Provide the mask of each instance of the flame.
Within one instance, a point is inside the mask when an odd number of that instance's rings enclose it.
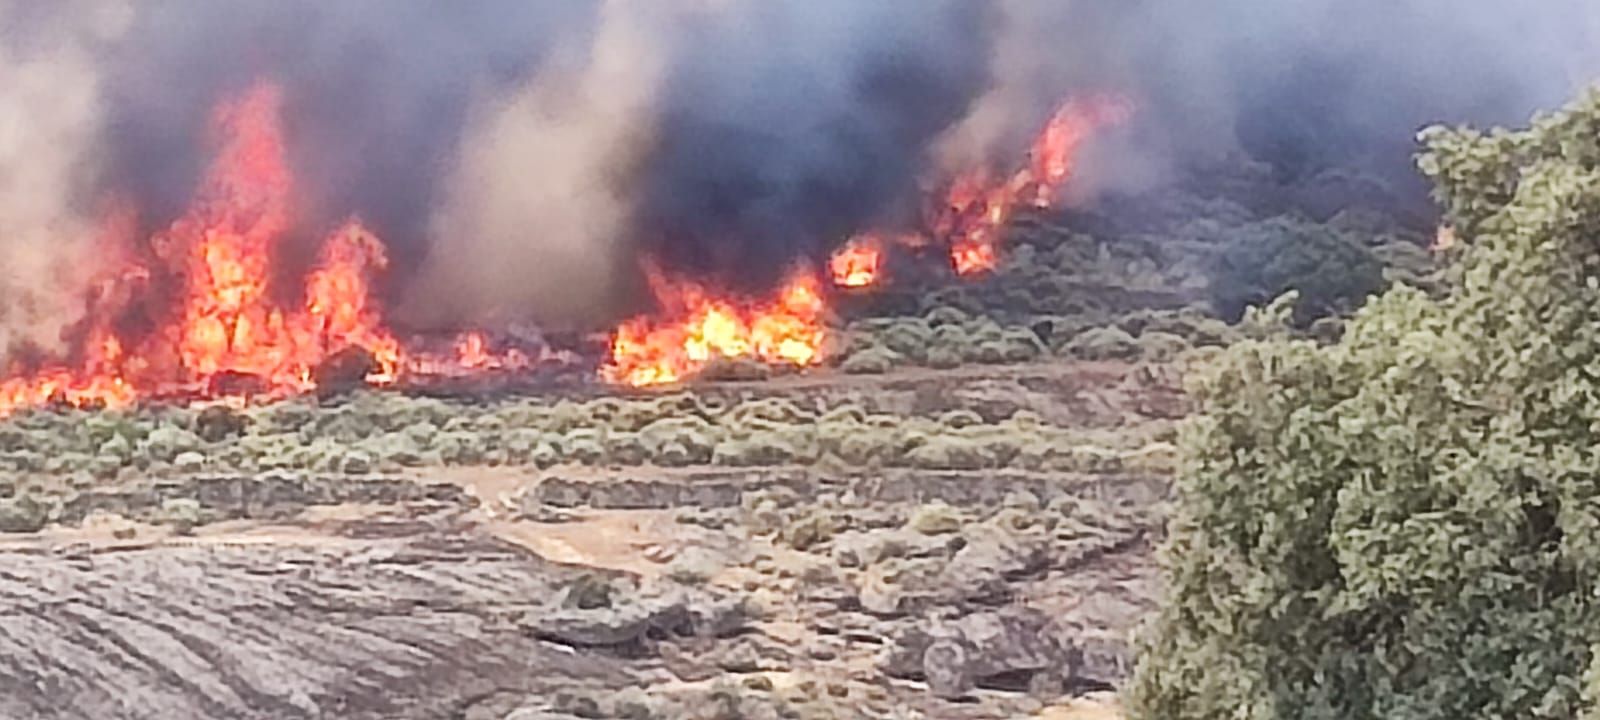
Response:
[[[470,332],[462,335],[454,345],[458,362],[462,367],[475,369],[489,367],[494,364],[494,358],[486,351],[487,341],[483,334],[479,332]]]
[[[751,358],[770,363],[805,367],[821,362],[825,331],[823,321],[825,307],[816,274],[796,271],[773,299],[764,301],[719,297],[705,287],[687,280],[669,278],[653,267],[646,272],[663,315],[637,317],[622,324],[612,335],[610,358],[601,373],[606,380],[637,387],[676,382],[695,374],[719,358]]]
[[[258,377],[272,393],[311,390],[311,370],[330,355],[353,346],[368,350],[379,369],[371,379],[379,383],[394,381],[402,358],[398,341],[382,328],[381,313],[371,302],[371,276],[388,266],[380,240],[353,219],[324,240],[316,267],[306,276],[303,306],[286,312],[268,295],[277,247],[290,225],[292,187],[280,124],[281,93],[275,85],[259,84],[238,101],[221,107],[216,120],[225,140],[194,207],[154,243],[181,257],[175,273],[184,280],[182,315],[168,336],[177,347],[183,375],[203,382],[225,372]]]
[[[1073,177],[1075,160],[1084,143],[1103,128],[1124,123],[1131,117],[1133,105],[1123,97],[1109,96],[1067,102],[1058,109],[1032,146],[1027,166],[1006,178],[997,180],[986,170],[976,170],[957,177],[945,194],[942,204],[935,209],[931,225],[937,235],[948,238],[951,263],[957,274],[965,276],[992,270],[997,264],[1000,232],[1018,206],[1026,204],[1038,208],[1050,208],[1061,190]]]
[[[213,118],[215,155],[186,212],[141,245],[134,242],[132,213],[113,213],[106,249],[120,267],[94,282],[86,322],[73,330],[74,352],[46,363],[14,363],[0,372],[0,415],[47,404],[124,407],[147,397],[202,394],[241,404],[251,395],[281,396],[313,390],[318,368],[332,357],[358,347],[374,361],[366,382],[382,387],[411,375],[471,373],[530,367],[536,360],[515,349],[496,352],[483,332],[466,332],[444,353],[407,349],[386,326],[373,286],[389,264],[381,240],[354,217],[326,236],[300,288],[279,288],[280,245],[295,226],[294,179],[288,165],[281,121],[282,92],[265,81],[218,108]],[[1000,231],[1020,206],[1048,207],[1073,176],[1075,158],[1084,142],[1101,128],[1126,121],[1132,106],[1119,98],[1095,98],[1062,105],[1033,144],[1025,166],[1008,176],[980,168],[957,177],[940,194],[924,235],[861,234],[830,259],[824,273],[797,269],[770,298],[737,297],[652,269],[647,272],[661,311],[626,321],[614,330],[602,379],[637,387],[684,380],[722,358],[748,358],[772,364],[806,368],[823,360],[826,306],[822,285],[861,289],[881,284],[888,245],[922,248],[937,240],[947,247],[954,271],[965,276],[991,269],[998,262]],[[139,318],[137,333],[124,331],[122,319]]]
[[[821,361],[825,304],[818,290],[819,276],[796,272],[775,299],[764,302],[720,296],[693,282],[669,279],[653,268],[646,272],[664,315],[638,317],[625,322],[612,333],[610,361],[602,368],[603,379],[636,387],[676,382],[696,374],[718,358],[752,358],[771,363],[804,367]],[[998,177],[984,168],[956,176],[932,212],[929,224],[933,237],[946,239],[953,270],[964,276],[991,270],[998,262],[1000,232],[1019,206],[1048,207],[1073,176],[1075,158],[1081,147],[1098,129],[1127,121],[1133,106],[1118,96],[1067,102],[1056,112],[1032,146],[1026,166],[1008,176]],[[828,259],[827,276],[837,288],[873,287],[881,280],[885,248],[890,242],[917,250],[929,244],[928,236],[867,233],[854,237]]]
[[[218,150],[188,211],[149,241],[146,261],[132,261],[99,282],[87,337],[75,363],[58,363],[28,370],[14,367],[0,379],[0,416],[22,408],[58,403],[76,406],[127,406],[142,397],[208,388],[222,375],[242,375],[255,379],[254,392],[274,396],[312,390],[314,369],[333,355],[353,347],[367,351],[378,369],[366,378],[374,385],[393,384],[407,369],[438,361],[427,357],[408,358],[399,341],[384,327],[381,309],[373,300],[373,278],[388,267],[382,242],[356,219],[348,221],[325,239],[315,264],[305,277],[301,303],[285,306],[273,297],[272,281],[279,243],[291,228],[293,187],[280,122],[281,92],[275,84],[259,83],[234,101],[221,104],[213,118]],[[176,288],[176,303],[155,318],[158,327],[135,338],[118,336],[111,324],[121,309],[148,302],[153,277]],[[485,355],[475,354],[463,362],[486,363]]]
[[[857,288],[870,286],[877,281],[883,258],[883,240],[877,235],[869,234],[855,237],[830,258],[829,268],[833,283],[838,287]]]

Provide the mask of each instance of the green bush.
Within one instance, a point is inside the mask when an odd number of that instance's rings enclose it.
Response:
[[[1128,702],[1135,717],[1173,719],[1341,718],[1383,720],[1600,717],[1600,452],[1600,376],[1594,370],[1600,344],[1600,93],[1517,134],[1431,129],[1420,163],[1466,245],[1442,299],[1402,287],[1357,312],[1337,346],[1271,336],[1234,345],[1192,383],[1199,412],[1181,434],[1184,457],[1164,560],[1168,597],[1144,639]],[[1290,314],[1280,303],[1259,322],[1288,324]]]
[[[907,319],[898,321],[878,334],[878,341],[886,348],[898,355],[919,362],[923,360],[927,347],[933,339],[933,332],[926,322],[920,319]]]
[[[1300,299],[1293,316],[1297,326],[1304,327],[1319,317],[1347,313],[1385,287],[1382,264],[1372,250],[1354,236],[1332,226],[1315,224],[1295,218],[1279,217],[1237,228],[1224,240],[1213,270],[1211,299],[1217,311],[1230,322],[1242,317],[1245,307],[1262,305],[1289,290],[1298,291]]]
[[[906,455],[906,463],[912,467],[935,470],[977,470],[996,465],[994,457],[985,444],[977,440],[954,436],[944,436],[935,438],[910,450]]]

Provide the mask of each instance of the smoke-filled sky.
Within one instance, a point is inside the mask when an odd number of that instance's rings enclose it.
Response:
[[[771,282],[796,258],[820,256],[855,231],[911,221],[924,179],[973,163],[1014,159],[1055,105],[1075,92],[1119,91],[1138,101],[1137,144],[1094,170],[1170,173],[1192,159],[1243,150],[1293,175],[1332,165],[1403,161],[1418,126],[1437,121],[1516,123],[1600,76],[1600,4],[1589,0],[1126,0],[587,0],[142,0],[0,0],[0,356],[15,341],[51,344],[96,264],[95,235],[111,198],[135,204],[147,231],[179,216],[207,160],[206,124],[212,105],[261,77],[282,83],[300,229],[286,250],[292,259],[344,217],[358,214],[385,240],[395,263],[385,291],[408,320],[421,326],[533,320],[549,324],[596,322],[627,307],[643,255],[739,287]]]

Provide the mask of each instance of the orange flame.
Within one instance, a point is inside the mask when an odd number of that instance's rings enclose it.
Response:
[[[317,263],[306,277],[301,306],[281,308],[270,291],[277,246],[291,225],[293,190],[280,123],[281,91],[273,84],[263,82],[219,109],[212,120],[221,142],[188,212],[150,240],[155,266],[131,264],[101,281],[95,315],[78,362],[13,373],[0,382],[0,416],[24,407],[61,403],[76,406],[126,406],[142,396],[209,386],[216,377],[229,373],[253,377],[264,394],[278,395],[311,390],[313,369],[334,354],[353,346],[370,352],[379,370],[367,378],[374,384],[394,383],[406,362],[399,342],[384,328],[380,309],[371,301],[372,276],[388,266],[382,243],[355,219],[325,239]],[[103,301],[128,307],[141,298],[151,277],[157,274],[177,281],[177,306],[158,320],[158,328],[129,344],[108,328],[116,309],[98,307]]]
[[[370,303],[370,276],[388,266],[381,242],[354,219],[324,241],[317,265],[306,279],[303,307],[289,314],[274,304],[268,291],[278,243],[290,225],[292,187],[279,120],[281,94],[274,84],[257,85],[237,103],[222,106],[217,119],[226,139],[204,185],[196,207],[155,242],[183,254],[176,273],[184,279],[185,293],[181,321],[170,331],[185,375],[203,382],[223,372],[257,377],[274,393],[310,390],[311,370],[331,354],[352,346],[367,349],[380,369],[371,380],[392,383],[400,364],[400,344],[382,327],[380,311]]]
[[[316,367],[349,348],[362,348],[375,362],[367,382],[385,386],[409,374],[449,374],[529,367],[531,359],[517,350],[495,353],[482,333],[463,333],[450,353],[408,352],[385,326],[372,282],[389,264],[381,241],[354,218],[325,238],[316,262],[305,277],[300,302],[284,304],[272,286],[279,245],[292,226],[294,189],[280,123],[281,91],[265,82],[219,108],[214,118],[218,151],[187,212],[149,240],[145,253],[129,253],[119,269],[96,282],[89,321],[75,331],[81,343],[66,361],[0,372],[0,416],[21,408],[53,404],[122,407],[148,396],[215,391],[216,380],[237,374],[255,379],[252,390],[272,397],[311,390]],[[662,313],[628,320],[614,331],[603,379],[638,386],[681,381],[721,358],[745,358],[802,368],[821,362],[825,337],[823,279],[850,289],[880,284],[887,244],[923,247],[930,237],[865,234],[855,238],[829,261],[826,275],[797,271],[772,298],[736,298],[653,270],[648,273]],[[1033,145],[1027,166],[1006,178],[981,169],[956,178],[930,220],[931,237],[946,240],[953,268],[963,276],[995,267],[1001,229],[1019,205],[1048,206],[1072,176],[1078,149],[1098,129],[1125,121],[1132,109],[1124,100],[1103,98],[1063,105]],[[118,334],[116,321],[130,308],[149,310],[156,284],[175,295],[168,310],[148,317],[155,326],[135,336]],[[120,215],[115,225],[132,228]]]
[[[820,362],[825,332],[823,322],[825,306],[818,287],[818,278],[812,273],[796,272],[774,299],[765,302],[718,297],[699,284],[684,280],[672,280],[653,267],[647,273],[655,294],[664,312],[662,316],[639,316],[620,325],[612,336],[610,358],[601,373],[606,380],[637,387],[676,382],[698,373],[718,358],[751,358],[770,363],[806,367]]]
[[[875,283],[878,277],[883,257],[883,241],[876,235],[867,234],[854,238],[830,258],[829,268],[833,283],[838,287],[857,288],[869,286]]]
[[[1075,159],[1084,143],[1101,129],[1126,122],[1132,115],[1132,103],[1120,97],[1100,97],[1082,101],[1069,101],[1056,112],[1030,150],[1028,165],[1002,182],[996,182],[988,172],[980,170],[960,176],[951,185],[943,204],[936,210],[932,225],[938,235],[949,238],[951,264],[957,273],[964,276],[992,270],[998,262],[999,233],[1019,204],[1026,203],[1038,208],[1050,208],[1061,190],[1073,177]]]

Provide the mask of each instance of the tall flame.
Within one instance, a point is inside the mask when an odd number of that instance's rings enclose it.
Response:
[[[392,382],[401,361],[398,341],[382,328],[380,312],[370,303],[371,276],[388,265],[381,242],[354,219],[324,240],[317,265],[306,278],[303,306],[286,312],[274,303],[268,292],[277,249],[290,224],[292,187],[280,124],[281,93],[275,85],[259,84],[236,102],[223,105],[216,118],[224,141],[193,208],[154,243],[160,252],[165,250],[185,288],[181,316],[168,332],[168,339],[177,346],[183,375],[203,382],[225,372],[257,377],[272,391],[310,390],[312,369],[330,355],[353,346],[369,351],[380,369],[372,379]]]
[[[0,383],[0,416],[24,407],[52,404],[124,406],[145,395],[208,387],[220,376],[234,374],[252,377],[260,393],[285,394],[312,389],[313,370],[333,354],[357,346],[371,355],[378,370],[367,378],[376,385],[395,381],[407,363],[398,340],[383,327],[381,310],[372,301],[372,277],[388,266],[382,243],[358,221],[352,219],[324,240],[317,262],[305,278],[301,305],[281,307],[270,290],[279,244],[291,226],[293,189],[280,122],[282,95],[276,84],[260,83],[238,98],[219,107],[213,119],[219,147],[188,211],[149,241],[151,265],[130,264],[102,282],[101,300],[127,308],[148,297],[152,278],[169,279],[178,291],[176,306],[155,318],[158,327],[135,338],[121,337],[110,328],[119,308],[98,306],[78,361],[22,372],[15,368]]]
[[[997,180],[984,170],[973,171],[959,177],[952,183],[931,223],[935,232],[949,239],[951,265],[960,276],[992,270],[998,261],[998,247],[1000,232],[1017,207],[1025,204],[1046,209],[1054,203],[1062,188],[1072,179],[1075,160],[1083,144],[1101,129],[1126,122],[1132,114],[1132,106],[1126,99],[1113,96],[1066,102],[1052,117],[1031,148],[1028,165],[1007,178]]]
[[[951,266],[958,275],[969,276],[992,270],[999,261],[1001,232],[1019,207],[1049,208],[1074,175],[1075,162],[1083,144],[1101,129],[1127,122],[1133,111],[1132,103],[1120,96],[1103,96],[1065,102],[1054,114],[1031,146],[1025,166],[1008,175],[1000,175],[988,168],[975,168],[954,176],[930,209],[927,219],[928,232],[947,247]],[[929,236],[868,233],[855,237],[829,259],[830,278],[837,287],[856,288],[874,285],[880,277],[885,242],[921,249],[930,243]]]

